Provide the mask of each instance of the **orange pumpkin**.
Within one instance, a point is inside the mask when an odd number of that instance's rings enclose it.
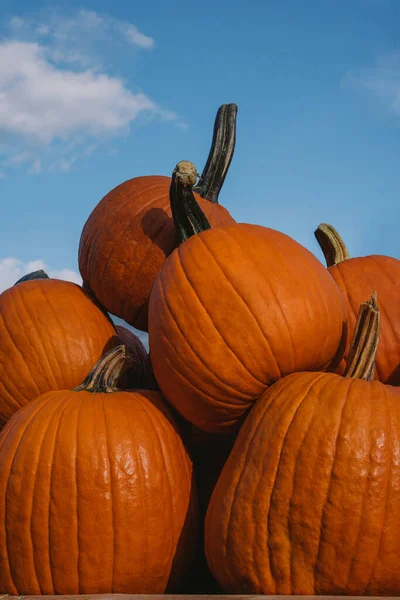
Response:
[[[178,241],[171,214],[169,199],[170,178],[165,176],[145,176],[131,179],[119,185],[108,193],[93,210],[83,229],[79,247],[79,267],[83,280],[106,310],[142,331],[148,331],[148,300],[154,280],[166,257],[174,250]],[[212,148],[203,174],[196,189],[198,201],[214,227],[234,222],[228,211],[218,203],[218,196],[234,152],[237,105],[221,105],[216,118]]]
[[[344,372],[346,361],[355,324],[359,305],[369,293],[372,287],[376,289],[379,299],[381,310],[381,326],[380,343],[376,359],[376,377],[379,381],[393,385],[400,385],[400,322],[398,305],[400,296],[400,260],[388,256],[374,255],[364,257],[350,258],[348,251],[339,233],[330,225],[323,223],[315,230],[315,235],[324,253],[329,272],[335,280],[342,292],[347,305],[349,334],[346,352],[342,361],[335,371],[340,373]]]
[[[18,409],[37,397],[48,391],[74,387],[80,383],[87,373],[105,352],[118,343],[118,337],[111,321],[82,288],[73,283],[49,278],[40,270],[25,277],[0,295],[0,429]]]
[[[294,373],[277,382],[258,400],[243,426],[216,486],[208,510],[205,527],[205,548],[210,569],[226,592],[237,594],[322,595],[400,595],[400,571],[398,567],[400,542],[400,390],[369,379],[373,378],[373,360],[377,342],[378,311],[372,299],[361,311],[357,336],[346,377],[331,373]]]
[[[157,594],[176,586],[192,557],[196,540],[196,515],[191,463],[162,396],[154,391],[127,392],[114,390],[125,356],[125,346],[120,346],[111,350],[96,366],[82,385],[74,390],[51,392],[41,396],[15,414],[0,434],[0,589],[5,593],[16,595],[94,594],[103,593]]]
[[[326,369],[337,354],[342,351],[341,342],[345,335],[346,313],[342,294],[333,279],[317,259],[305,248],[283,233],[259,225],[235,224],[215,229],[207,229],[206,219],[190,190],[189,177],[182,178],[180,163],[174,172],[171,187],[171,202],[177,229],[185,241],[166,260],[153,286],[150,301],[149,338],[150,352],[155,376],[164,395],[187,420],[201,429],[212,432],[234,429],[254,402],[273,382],[294,371]]]

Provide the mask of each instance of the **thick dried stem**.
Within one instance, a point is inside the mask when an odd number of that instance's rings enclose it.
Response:
[[[314,234],[324,255],[326,261],[327,267],[333,266],[345,260],[350,258],[350,256],[343,240],[335,228],[329,224],[323,223],[315,230]]]
[[[198,183],[194,189],[200,196],[214,203],[218,203],[218,197],[227,173],[234,153],[236,137],[236,118],[238,109],[237,104],[223,104],[219,109],[216,116],[214,127],[212,144],[206,164]]]
[[[133,361],[131,354],[125,345],[120,345],[108,351],[95,365],[89,373],[82,384],[72,390],[75,391],[85,391],[95,393],[109,393],[117,391],[117,383],[123,372],[130,367]]]
[[[210,225],[207,218],[201,209],[194,196],[192,189],[193,184],[196,180],[197,176],[197,172],[195,166],[190,161],[181,161],[175,168],[173,172],[170,188],[170,200],[172,216],[181,243],[192,236],[210,228]]]
[[[374,379],[375,364],[380,332],[380,313],[377,304],[377,295],[375,291],[371,298],[365,303],[360,306],[352,342],[347,360],[345,375],[347,377],[362,379],[368,381]]]
[[[39,270],[35,271],[25,275],[18,280],[16,281],[14,285],[28,281],[40,279],[49,279],[49,277],[45,271],[43,270]]]

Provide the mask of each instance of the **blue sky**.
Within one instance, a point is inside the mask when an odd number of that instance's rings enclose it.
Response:
[[[257,223],[279,229],[295,238],[323,259],[312,233],[321,220],[335,225],[345,239],[351,255],[386,254],[400,258],[398,229],[400,188],[400,4],[399,0],[294,0],[204,1],[200,3],[154,0],[150,3],[102,0],[64,3],[3,0],[0,27],[0,178],[2,217],[0,221],[0,292],[27,270],[45,265],[51,274],[76,280],[78,243],[83,224],[96,203],[114,186],[131,177],[149,174],[169,174],[178,160],[189,159],[201,170],[207,157],[215,114],[220,104],[234,102],[239,106],[235,156],[220,199],[238,221]]]

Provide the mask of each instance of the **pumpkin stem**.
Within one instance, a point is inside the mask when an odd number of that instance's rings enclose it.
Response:
[[[117,382],[124,371],[131,366],[133,362],[133,358],[130,352],[125,345],[120,345],[111,349],[103,356],[98,361],[91,370],[81,385],[77,386],[73,391],[85,391],[95,393],[109,393],[117,391]]]
[[[171,210],[174,222],[181,243],[192,236],[210,228],[209,222],[196,200],[192,191],[192,187],[196,180],[198,175],[195,166],[190,161],[181,161],[176,166],[172,174],[172,178],[170,188],[170,198]]]
[[[14,285],[27,281],[39,279],[49,279],[49,277],[45,271],[41,269],[30,273],[25,275],[18,280],[16,281]]]
[[[205,167],[197,185],[193,188],[200,196],[214,203],[218,204],[218,197],[227,173],[234,153],[236,137],[236,118],[238,109],[237,104],[223,104],[219,109],[216,116],[214,127],[212,143]]]
[[[380,328],[380,314],[377,303],[377,295],[375,291],[370,299],[365,303],[361,304],[358,314],[352,342],[346,364],[345,377],[359,378],[368,381],[374,379],[374,374],[376,355],[378,347]]]
[[[350,256],[343,240],[335,228],[328,224],[322,222],[315,231],[314,234],[325,257],[327,267],[333,266],[345,260],[350,258]]]

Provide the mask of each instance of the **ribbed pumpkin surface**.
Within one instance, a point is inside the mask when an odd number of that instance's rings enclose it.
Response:
[[[400,385],[400,312],[399,308],[400,288],[400,261],[394,258],[378,255],[365,257],[351,258],[329,268],[330,273],[343,293],[348,308],[349,332],[347,351],[350,345],[360,303],[375,290],[377,291],[379,308],[381,313],[381,323],[380,338],[376,362],[376,378],[381,381],[393,385]],[[344,373],[345,364],[343,360],[337,372]]]
[[[50,279],[40,279],[21,283],[8,289],[0,295],[0,429],[14,412],[31,400],[51,390],[69,389],[80,384],[94,365],[105,352],[119,342],[113,325],[80,287],[70,282]]]
[[[128,323],[147,332],[148,301],[154,280],[165,259],[177,246],[178,240],[171,215],[169,192],[171,178],[163,176],[143,176],[126,181],[109,192],[99,203],[92,212],[83,228],[79,249],[79,267],[83,280],[87,282],[97,298],[111,313],[122,318]],[[235,222],[224,207],[196,196],[197,201],[214,227]]]
[[[216,487],[207,513],[205,537],[206,553],[211,570],[226,592],[260,594],[399,595],[400,589],[399,555],[400,549],[400,390],[380,383],[344,378],[334,374],[304,373],[290,375],[273,386],[256,404],[242,428]]]
[[[223,228],[207,230],[186,240],[166,261],[154,285],[150,300],[149,342],[153,368],[161,390],[183,416],[200,428],[213,432],[234,426],[238,420],[271,383],[289,373],[304,370],[323,370],[337,353],[346,320],[344,300],[335,282],[318,260],[306,249],[289,237],[277,231],[256,225],[235,224]]]
[[[0,588],[3,593],[26,594],[163,593],[170,577],[177,577],[192,553],[192,546],[195,541],[191,500],[192,488],[192,467],[182,443],[173,426],[153,404],[161,406],[162,398],[155,392],[97,394],[67,391],[46,394],[22,409],[7,425],[0,436]]]

